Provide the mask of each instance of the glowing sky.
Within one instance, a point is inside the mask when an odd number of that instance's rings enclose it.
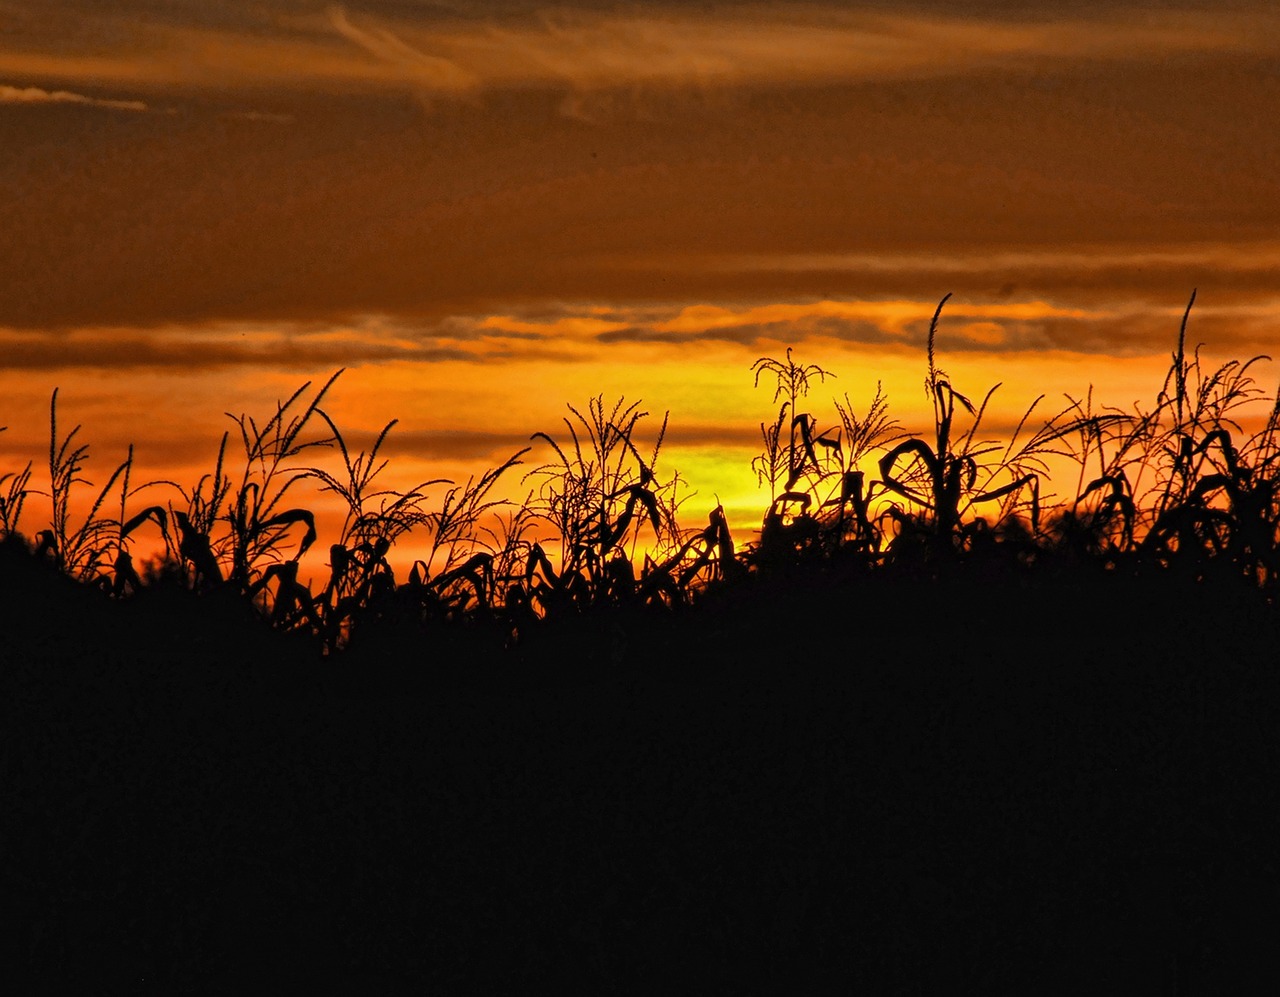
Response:
[[[1153,395],[1191,288],[1200,289],[1190,335],[1225,356],[1269,351],[1280,327],[1280,18],[1271,2],[964,4],[941,3],[669,4],[261,0],[237,5],[201,0],[0,0],[0,417],[0,468],[40,454],[51,388],[105,463],[134,441],[142,469],[163,478],[208,468],[228,411],[263,411],[302,382],[347,366],[330,406],[341,423],[367,435],[398,416],[393,448],[404,478],[465,474],[502,459],[540,429],[556,429],[565,403],[624,394],[673,419],[666,459],[701,493],[689,508],[696,523],[719,495],[745,514],[753,500],[749,461],[759,422],[774,415],[768,392],[751,389],[751,360],[786,348],[839,374],[813,400],[822,421],[832,394],[866,400],[882,377],[894,411],[910,425],[922,409],[923,338],[936,301],[951,291],[939,347],[958,386],[978,394],[998,380],[1007,409],[1093,384],[1117,405]]]

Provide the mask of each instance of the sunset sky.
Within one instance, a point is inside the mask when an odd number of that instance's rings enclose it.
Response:
[[[399,417],[392,439],[396,480],[466,474],[501,460],[591,396],[641,398],[655,423],[672,412],[666,460],[699,493],[687,507],[695,524],[721,497],[746,533],[760,514],[749,461],[772,395],[751,385],[751,361],[786,350],[837,373],[811,400],[822,423],[834,394],[864,404],[882,378],[897,416],[922,429],[925,330],[938,299],[952,291],[937,346],[957,386],[976,395],[1000,380],[1001,415],[1089,388],[1118,406],[1155,395],[1191,289],[1199,289],[1189,337],[1224,357],[1272,351],[1280,337],[1280,22],[1271,0],[1213,3],[971,3],[947,3],[677,4],[272,0],[0,0],[0,426],[0,473],[42,455],[50,391],[59,386],[63,420],[81,423],[99,466],[118,461],[132,440],[141,473],[189,482],[210,466],[228,411],[261,413],[300,384],[346,367],[328,407],[358,438]]]

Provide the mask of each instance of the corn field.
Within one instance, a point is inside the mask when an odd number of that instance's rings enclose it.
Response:
[[[307,382],[263,417],[237,415],[218,445],[212,470],[192,483],[138,480],[132,449],[99,488],[84,478],[89,445],[59,422],[57,390],[50,399],[48,469],[33,462],[0,473],[0,537],[8,572],[17,564],[59,573],[81,587],[121,603],[167,586],[199,599],[236,600],[276,630],[303,635],[331,654],[381,628],[488,627],[510,644],[549,622],[577,619],[608,607],[677,612],[750,586],[830,586],[851,578],[935,580],[958,570],[994,577],[1059,575],[1168,576],[1249,587],[1273,599],[1280,578],[1280,399],[1257,386],[1252,373],[1261,356],[1209,368],[1186,340],[1194,293],[1153,401],[1127,409],[1099,406],[1090,395],[1032,403],[1008,439],[989,438],[983,420],[996,387],[979,396],[951,382],[934,349],[947,298],[940,302],[929,329],[923,386],[934,417],[928,428],[902,426],[881,389],[861,408],[846,395],[822,415],[814,397],[832,373],[792,357],[760,357],[749,371],[778,413],[760,424],[760,451],[751,466],[768,500],[761,523],[729,523],[722,506],[694,525],[681,520],[683,478],[661,464],[667,418],[653,419],[636,401],[596,397],[569,407],[561,428],[534,432],[527,447],[465,484],[434,478],[402,490],[383,485],[385,443],[397,424],[389,421],[367,451],[353,452],[324,403],[341,370],[317,388]],[[300,575],[301,558],[321,541],[307,488],[339,499],[345,518],[327,544],[327,577],[308,583]],[[427,552],[409,564],[396,564],[397,544],[410,537]],[[164,552],[139,567],[133,556],[142,537]],[[527,494],[523,503],[500,497],[515,487]]]

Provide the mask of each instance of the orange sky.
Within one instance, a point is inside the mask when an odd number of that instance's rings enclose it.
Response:
[[[655,422],[672,411],[667,461],[700,493],[688,506],[692,525],[721,496],[747,532],[760,503],[748,465],[759,422],[774,415],[768,391],[751,389],[750,362],[788,347],[840,375],[816,392],[813,408],[825,422],[832,394],[863,402],[882,378],[898,418],[921,429],[924,334],[937,299],[951,291],[938,348],[957,385],[975,395],[1000,380],[998,422],[1040,394],[1097,392],[1119,406],[1155,394],[1190,289],[1199,288],[1190,336],[1221,356],[1271,352],[1280,326],[1280,19],[1271,3],[1068,3],[955,5],[938,2],[849,4],[651,4],[269,0],[234,5],[198,0],[0,0],[0,426],[0,473],[42,452],[51,389],[105,465],[134,441],[142,473],[188,481],[209,467],[228,411],[260,413],[300,384],[348,367],[331,396],[333,414],[359,438],[398,416],[392,472],[407,478],[463,475],[501,459],[595,394],[643,399]]]

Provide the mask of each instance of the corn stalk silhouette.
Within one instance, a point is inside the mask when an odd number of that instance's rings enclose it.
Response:
[[[134,447],[130,445],[125,459],[116,467],[91,503],[82,520],[72,513],[77,485],[93,486],[83,475],[89,455],[89,445],[75,442],[82,427],[78,424],[64,436],[59,436],[57,410],[58,389],[54,389],[50,399],[49,490],[51,513],[49,528],[37,534],[36,556],[50,558],[58,568],[78,581],[97,585],[118,595],[137,590],[142,585],[131,560],[128,540],[144,522],[155,521],[163,533],[168,533],[164,507],[152,506],[131,518],[127,517],[127,504],[138,492],[166,482],[149,481],[135,488],[129,487],[134,460]],[[115,518],[99,514],[117,481],[121,483],[119,515]],[[30,467],[13,482],[25,490]],[[16,512],[21,510],[21,498],[14,505]]]
[[[1015,525],[1024,516],[1034,537],[1040,530],[1042,476],[1048,474],[1045,458],[1053,452],[1061,431],[1055,415],[1027,440],[1019,444],[1024,428],[1044,396],[1037,397],[1023,414],[1003,452],[997,443],[977,437],[989,401],[1001,384],[992,386],[978,406],[953,386],[947,374],[936,365],[935,348],[938,324],[949,293],[941,299],[930,322],[927,343],[928,368],[924,385],[933,409],[934,432],[932,443],[914,436],[896,445],[879,460],[880,479],[887,490],[907,502],[906,509],[896,503],[884,513],[897,524],[897,534],[890,546],[896,557],[923,553],[927,558],[962,552],[1002,529],[1020,532]],[[967,429],[961,432],[956,427],[957,407],[972,417]],[[991,507],[993,518],[965,518],[979,505]]]
[[[564,418],[568,438],[564,444],[542,431],[532,437],[550,446],[554,458],[525,475],[538,485],[530,498],[537,522],[552,530],[551,542],[557,545],[555,564],[540,539],[529,543],[523,578],[508,591],[510,611],[526,617],[551,615],[601,605],[687,601],[696,577],[713,575],[732,559],[732,543],[721,507],[711,513],[707,528],[687,535],[677,526],[678,474],[662,482],[655,471],[667,427],[668,415],[664,417],[650,454],[642,454],[635,439],[638,425],[648,414],[622,397],[609,409],[600,395],[590,400],[585,413],[568,405],[574,419]],[[642,534],[652,535],[652,548],[646,551],[637,576],[636,561]]]
[[[303,454],[333,446],[333,438],[305,436],[328,390],[343,372],[340,368],[307,402],[303,400],[312,383],[305,382],[262,424],[250,415],[225,413],[239,431],[244,461],[237,481],[229,471],[227,458],[228,432],[222,436],[213,473],[201,477],[190,491],[178,487],[186,508],[169,507],[178,535],[169,548],[182,567],[189,584],[203,592],[226,585],[246,597],[263,602],[275,623],[286,626],[310,620],[314,609],[309,591],[298,580],[298,561],[317,539],[314,512],[301,506],[285,507],[285,500],[299,483],[312,476],[310,467],[296,463]]]
[[[821,382],[834,375],[817,364],[799,364],[794,359],[788,346],[784,360],[762,356],[753,363],[754,386],[758,387],[762,376],[773,375],[775,383],[773,402],[783,401],[773,424],[761,424],[763,451],[751,461],[759,484],[769,486],[770,504],[764,520],[761,537],[756,553],[762,556],[795,546],[805,547],[817,537],[816,521],[810,511],[814,504],[813,490],[826,478],[826,472],[817,454],[818,438],[813,414],[800,411],[800,401],[808,395],[814,380]]]
[[[1273,585],[1278,569],[1275,555],[1279,514],[1274,468],[1277,458],[1277,403],[1273,404],[1262,430],[1249,436],[1236,417],[1244,409],[1253,406],[1264,397],[1250,373],[1253,365],[1271,358],[1260,354],[1246,361],[1231,360],[1211,370],[1203,365],[1200,345],[1189,355],[1186,346],[1187,325],[1197,296],[1194,290],[1182,317],[1177,344],[1152,419],[1158,426],[1146,461],[1156,473],[1148,528],[1137,550],[1142,558],[1167,567],[1176,564],[1197,572],[1222,569],[1263,585]]]
[[[322,408],[315,409],[330,431],[329,439],[340,455],[343,468],[338,475],[321,466],[307,466],[303,476],[316,479],[322,492],[329,492],[341,499],[346,508],[339,539],[329,547],[329,577],[323,590],[312,601],[309,616],[329,648],[335,648],[349,640],[351,627],[358,613],[396,588],[395,576],[387,557],[396,540],[427,521],[423,507],[427,489],[445,479],[426,480],[404,491],[379,487],[375,482],[388,463],[379,453],[397,420],[389,421],[377,435],[370,450],[353,455],[336,423]],[[283,583],[290,586],[297,602],[301,594],[293,585],[297,579],[283,579]]]
[[[15,472],[6,472],[0,476],[0,541],[19,537],[19,524],[27,496],[31,493],[30,485],[33,462],[29,460],[24,468]],[[8,427],[0,427],[0,432],[6,431]]]
[[[440,482],[450,485],[438,507],[425,513],[423,523],[432,538],[426,558],[414,562],[406,585],[401,587],[399,603],[410,606],[419,621],[491,618],[499,607],[500,580],[511,574],[528,512],[521,510],[508,519],[505,531],[500,524],[501,512],[513,506],[507,499],[493,497],[495,487],[506,473],[519,464],[529,449],[525,447],[495,467],[458,485],[451,481]]]

